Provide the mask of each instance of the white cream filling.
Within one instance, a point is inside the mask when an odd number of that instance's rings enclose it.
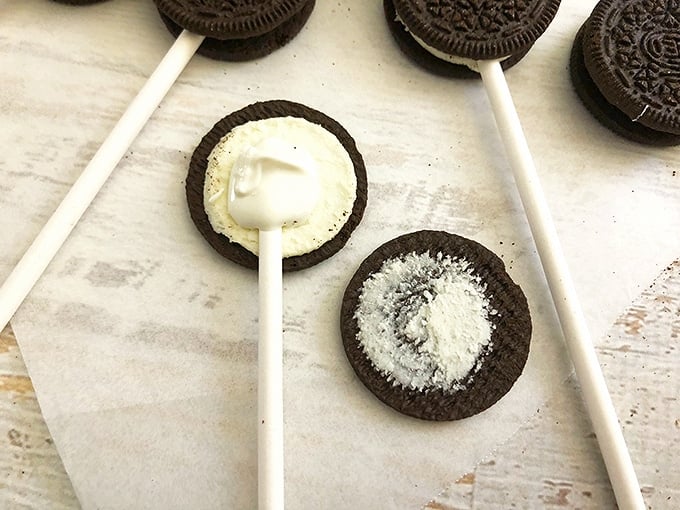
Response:
[[[407,255],[385,261],[380,270],[365,281],[361,291],[355,316],[358,326],[358,340],[374,367],[395,384],[407,388],[422,390],[437,388],[447,390],[463,388],[468,376],[479,368],[481,354],[490,347],[493,326],[489,317],[499,313],[492,309],[485,294],[486,286],[472,272],[468,262],[463,259],[453,259],[440,253],[433,257],[427,253],[419,255],[412,253]]]
[[[260,230],[276,230],[285,225],[293,225],[306,223],[318,200],[319,188],[316,163],[303,147],[299,145],[294,146],[277,138],[265,138],[255,145],[244,147],[231,170],[228,194],[228,210],[231,217],[244,228],[256,228]]]
[[[395,19],[395,20],[403,25],[406,30],[410,35],[418,44],[435,57],[453,64],[465,66],[476,72],[479,72],[479,66],[477,60],[449,54],[435,48],[427,44],[420,38],[410,31],[408,27],[403,21],[397,13]],[[498,59],[501,62],[511,57],[509,55]]]
[[[319,125],[298,117],[278,117],[254,121],[238,126],[220,140],[209,156],[204,185],[204,206],[212,228],[253,253],[258,255],[258,230],[242,228],[228,213],[228,192],[230,175],[236,161],[244,147],[252,146],[267,138],[278,138],[293,146],[303,147],[316,162],[320,189],[319,199],[306,223],[292,226],[283,226],[282,239],[283,256],[288,257],[308,253],[318,248],[338,234],[350,215],[356,198],[357,183],[353,164],[346,150],[334,135]]]

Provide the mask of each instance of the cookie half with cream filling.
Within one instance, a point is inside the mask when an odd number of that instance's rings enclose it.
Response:
[[[300,270],[316,264],[330,257],[343,247],[362,218],[367,202],[367,181],[365,165],[353,139],[339,123],[322,113],[301,104],[282,100],[273,100],[250,105],[223,118],[205,135],[193,153],[186,182],[186,195],[191,217],[199,231],[212,247],[229,260],[256,270],[258,263],[258,230],[242,228],[228,213],[228,191],[230,174],[235,162],[243,152],[269,138],[280,140],[292,146],[303,148],[316,163],[320,185],[320,197],[306,224],[284,226],[282,231],[283,271]]]
[[[162,21],[170,32],[176,37],[185,29],[207,37],[198,49],[199,54],[218,60],[231,61],[244,61],[263,57],[284,46],[296,36],[306,23],[316,5],[314,0],[154,0]]]
[[[453,234],[439,231],[420,231],[402,236],[386,243],[364,260],[346,288],[341,309],[341,333],[348,360],[365,386],[386,404],[405,414],[422,419],[442,421],[466,418],[487,409],[509,391],[522,372],[528,357],[532,327],[528,305],[522,290],[509,277],[500,258],[478,243]]]
[[[476,3],[465,0],[383,0],[385,15],[390,31],[401,50],[417,64],[431,72],[441,75],[462,78],[478,77],[475,61],[498,59],[504,69],[511,67],[525,56],[538,38],[547,28],[557,12],[560,0],[528,0],[521,2],[510,0],[500,0]]]

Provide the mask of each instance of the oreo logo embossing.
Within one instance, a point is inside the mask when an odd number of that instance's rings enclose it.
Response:
[[[656,85],[657,93],[662,103],[671,106],[680,106],[680,32],[658,31],[650,32],[644,35],[641,41],[641,51],[653,66],[660,68]]]
[[[653,62],[664,68],[664,72],[672,74],[676,73],[680,74],[680,32],[669,32],[665,31],[650,32],[643,35],[641,45],[643,53]]]

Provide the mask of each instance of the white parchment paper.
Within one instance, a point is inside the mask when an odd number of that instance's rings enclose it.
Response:
[[[256,500],[256,388],[257,320],[256,275],[217,256],[193,227],[185,205],[183,183],[190,155],[201,137],[223,116],[254,101],[279,98],[302,102],[335,118],[353,135],[366,161],[370,199],[364,218],[345,249],[324,263],[284,279],[286,502],[289,508],[418,508],[507,439],[559,386],[571,369],[550,298],[481,82],[441,79],[418,69],[399,52],[386,27],[380,1],[320,0],[305,29],[289,46],[256,63],[228,64],[197,57],[188,66],[12,322],[50,430],[84,508],[253,508]],[[339,333],[339,310],[343,289],[364,257],[395,235],[424,228],[442,229],[477,240],[500,255],[528,298],[534,321],[533,347],[524,373],[510,393],[488,411],[457,423],[429,423],[405,417],[384,406],[360,384],[345,359]],[[44,1],[9,2],[0,19],[0,278],[5,278],[172,42],[150,1],[116,0],[78,9]],[[680,197],[680,151],[639,146],[610,134],[587,113],[571,89],[567,67],[572,38],[595,2],[565,2],[550,28],[521,63],[506,73],[596,344],[634,296],[680,253],[678,201]]]

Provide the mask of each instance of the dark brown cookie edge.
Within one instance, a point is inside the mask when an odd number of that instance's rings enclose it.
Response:
[[[500,258],[479,243],[447,232],[424,230],[403,235],[382,245],[364,260],[350,281],[344,293],[340,316],[341,335],[348,360],[361,381],[373,394],[390,407],[409,416],[432,421],[450,421],[464,418],[480,413],[498,401],[509,391],[522,372],[528,357],[532,327],[528,305],[521,288],[510,279]],[[472,264],[474,271],[487,285],[487,295],[493,308],[506,311],[502,316],[491,317],[496,327],[492,334],[492,347],[486,354],[480,369],[473,376],[464,390],[449,392],[441,390],[422,392],[393,385],[386,376],[377,371],[364,353],[357,338],[358,328],[355,313],[363,283],[368,277],[379,269],[384,261],[397,255],[415,252],[420,254],[428,251],[433,254],[440,251],[451,256],[464,256]]]
[[[231,241],[225,236],[214,231],[210,223],[203,204],[203,189],[209,155],[220,139],[237,126],[252,120],[261,120],[274,117],[291,116],[303,118],[321,126],[334,135],[347,152],[353,164],[357,182],[356,198],[351,212],[346,222],[336,236],[311,253],[283,258],[283,271],[294,271],[304,269],[317,264],[337,253],[348,241],[352,233],[361,221],[367,203],[368,187],[366,171],[363,159],[352,137],[337,121],[318,111],[298,103],[284,100],[272,100],[252,104],[230,114],[215,124],[211,130],[204,136],[192,155],[185,186],[188,205],[191,217],[198,230],[213,248],[225,258],[250,269],[257,269],[258,257],[238,244]]]

